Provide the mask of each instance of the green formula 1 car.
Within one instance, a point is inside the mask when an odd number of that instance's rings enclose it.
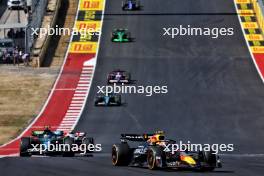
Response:
[[[119,43],[126,42],[131,42],[131,36],[130,31],[129,33],[127,29],[115,29],[114,31],[113,29],[111,40],[113,42],[121,42]]]

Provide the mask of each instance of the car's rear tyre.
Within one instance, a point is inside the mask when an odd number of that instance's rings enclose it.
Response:
[[[132,74],[128,73],[125,75],[125,79],[128,80],[129,84],[131,81],[131,75]]]
[[[29,148],[30,150],[31,146],[31,139],[28,137],[23,137],[22,139],[21,137],[20,148],[20,156],[23,157],[30,157],[31,155],[28,151]]]
[[[84,138],[83,141],[83,145],[84,143],[87,147],[87,153],[92,153],[93,151],[88,150],[88,146],[92,144],[93,146],[94,144],[94,139],[92,138]]]
[[[115,36],[112,32],[111,37],[111,41],[114,42],[115,38]]]
[[[100,102],[98,97],[96,97],[94,101],[94,106],[98,106],[99,102]]]
[[[123,5],[122,3],[122,10],[125,11],[126,9],[126,5]]]
[[[128,38],[128,41],[131,41],[132,37],[131,39],[131,33],[129,32],[127,32],[126,37],[127,40]]]
[[[128,166],[131,161],[131,154],[130,150],[131,152],[129,145],[126,143],[120,143],[122,144],[117,144],[113,145],[112,150],[112,164],[115,166]]]
[[[66,151],[63,151],[62,155],[64,156],[62,157],[74,157],[75,154],[74,153],[72,150],[72,146],[74,143],[74,139],[70,137],[66,137],[63,142],[65,146],[65,148],[70,149]],[[71,148],[67,148],[66,145],[70,147]]]
[[[136,5],[136,9],[139,10],[141,9],[141,5],[139,1]]]
[[[121,95],[117,95],[113,98],[115,98],[115,102],[116,102],[118,106],[121,106]]]
[[[216,154],[213,154],[212,151],[203,151],[202,154],[202,160],[207,163],[209,167],[200,168],[203,170],[201,171],[213,171],[215,168],[217,164],[217,158]]]
[[[85,142],[84,143],[89,145],[90,144],[94,144],[94,139],[90,137],[84,139]]]
[[[165,163],[166,164],[165,162],[166,158],[165,160],[165,155],[161,147],[157,146],[151,146],[148,151],[147,154],[147,164],[149,169],[152,170],[158,169],[164,167]],[[155,159],[158,157],[160,158],[160,161],[158,161],[162,163],[157,163],[159,162]]]

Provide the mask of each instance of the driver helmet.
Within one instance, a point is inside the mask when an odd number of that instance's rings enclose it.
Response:
[[[44,131],[47,132],[51,131],[50,128],[50,126],[45,126]]]
[[[50,126],[45,126],[44,133],[44,135],[50,135],[52,133],[50,129]]]
[[[116,75],[116,77],[121,77],[122,76],[120,72],[117,72]]]
[[[158,131],[156,132],[155,133],[155,134],[149,138],[149,142],[152,143],[157,143],[161,141],[165,140],[165,135],[163,131]]]

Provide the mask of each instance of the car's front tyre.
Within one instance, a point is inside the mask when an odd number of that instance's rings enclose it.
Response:
[[[62,152],[63,157],[74,157],[75,154],[74,153],[72,150],[72,146],[74,143],[74,139],[70,137],[66,137],[63,141],[63,142],[65,146],[65,149],[67,145],[69,148],[67,148],[67,150]]]
[[[163,167],[166,164],[165,161],[166,160],[165,155],[161,147],[157,146],[152,146],[148,149],[147,156],[147,164],[149,169],[152,170],[158,169]]]
[[[209,171],[209,172],[214,170],[216,168],[217,164],[217,158],[216,154],[213,154],[212,151],[203,151],[202,154],[202,158],[201,158],[203,162],[204,160],[205,164],[206,162],[208,166],[206,167],[202,167],[201,170],[204,171]]]
[[[128,166],[130,164],[131,158],[131,154],[130,150],[131,152],[129,145],[126,143],[120,143],[122,144],[117,144],[113,145],[112,150],[112,164],[115,166]]]
[[[83,140],[83,144],[87,145],[85,146],[94,145],[94,139],[92,138],[84,138]],[[88,147],[86,152],[88,153],[92,153],[92,151],[88,150]]]

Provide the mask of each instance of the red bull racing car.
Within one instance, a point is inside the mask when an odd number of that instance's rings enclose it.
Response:
[[[212,171],[218,167],[222,167],[219,157],[211,152],[201,151],[178,151],[174,153],[165,149],[171,144],[175,144],[175,141],[171,140],[165,140],[163,133],[155,133],[153,134],[142,134],[144,135],[136,134],[121,134],[121,144],[114,144],[112,147],[112,162],[114,166],[130,166],[147,167],[152,170],[157,169],[169,168],[188,169],[203,171]],[[131,142],[135,142],[139,143],[135,147],[131,147]],[[130,145],[127,143],[130,142]]]

